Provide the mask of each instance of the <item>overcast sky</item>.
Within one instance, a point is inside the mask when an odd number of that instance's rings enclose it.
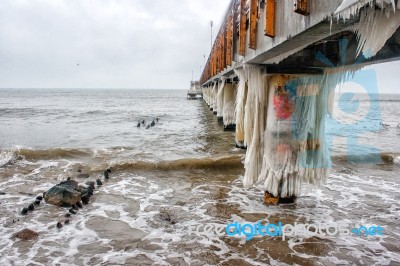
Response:
[[[204,55],[208,56],[210,49],[210,20],[214,21],[214,38],[230,0],[54,0],[0,0],[0,88],[167,88],[188,89],[193,70],[195,80],[200,76],[200,68],[204,63]],[[400,80],[398,71],[400,63],[391,63],[376,67],[380,92],[400,92],[397,84]]]

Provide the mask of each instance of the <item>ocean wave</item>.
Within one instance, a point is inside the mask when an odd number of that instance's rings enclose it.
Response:
[[[129,161],[117,162],[111,165],[112,168],[118,170],[168,170],[191,169],[224,169],[243,168],[242,156],[237,155],[235,156],[230,156],[214,158],[207,157],[205,158],[187,158],[168,161],[164,161],[164,160],[156,162],[143,161],[141,160]]]

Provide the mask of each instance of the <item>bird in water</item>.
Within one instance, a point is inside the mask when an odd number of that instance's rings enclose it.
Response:
[[[154,119],[151,123],[151,127],[155,126],[155,122]]]
[[[141,126],[140,121],[137,125],[138,128],[140,128],[140,124]]]
[[[159,120],[158,116],[156,119],[157,123]]]
[[[147,124],[146,129],[150,128],[150,125],[148,125]]]
[[[142,124],[144,125],[145,124],[145,120],[142,120]]]

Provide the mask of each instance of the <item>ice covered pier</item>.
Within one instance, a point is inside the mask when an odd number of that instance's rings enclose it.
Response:
[[[270,0],[232,0],[228,8],[200,79],[200,84],[204,99],[211,109],[223,122],[225,127],[236,126],[236,146],[246,148],[244,186],[249,187],[258,184],[264,187],[265,193],[264,201],[272,205],[282,201],[291,202],[299,195],[302,182],[317,184],[325,182],[331,165],[325,142],[324,118],[331,110],[334,88],[348,78],[352,74],[366,65],[400,59],[400,0],[290,0],[286,1]]]

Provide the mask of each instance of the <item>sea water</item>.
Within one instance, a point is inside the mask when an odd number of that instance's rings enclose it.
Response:
[[[61,264],[92,265],[96,264],[159,265],[202,265],[207,264],[235,265],[294,264],[306,265],[325,264],[394,265],[400,263],[399,231],[400,203],[399,166],[389,161],[400,153],[399,135],[400,95],[379,95],[379,117],[371,120],[376,129],[363,131],[355,126],[339,131],[333,117],[327,120],[327,136],[333,140],[330,147],[333,160],[333,169],[327,184],[318,188],[304,184],[302,195],[294,205],[266,206],[262,204],[263,191],[258,188],[244,189],[242,185],[244,150],[235,148],[233,132],[224,132],[222,126],[202,100],[188,101],[183,90],[73,89],[0,89],[0,265],[23,264],[48,265]],[[381,225],[384,229],[384,236],[326,236],[278,238],[257,236],[248,242],[245,237],[222,236],[208,231],[203,234],[190,234],[190,228],[199,225],[222,226],[234,221],[245,223],[255,223],[260,220],[272,223],[282,222],[286,224],[329,222],[350,226],[357,225]],[[103,170],[111,168],[110,178],[96,189],[90,203],[71,218],[71,223],[60,229],[56,228],[57,221],[64,222],[66,209],[42,203],[26,216],[20,214],[21,209],[32,203],[35,197],[69,177],[83,183],[88,180],[77,178],[79,171],[89,174],[88,181],[103,177]],[[359,137],[359,142],[373,147],[381,154],[391,154],[378,162],[346,160],[349,151],[347,139],[349,135]],[[38,239],[30,241],[17,240],[11,236],[25,227],[40,233]],[[352,153],[362,154],[364,150],[350,149]],[[369,103],[361,97],[360,105]],[[145,129],[154,120],[156,125]]]

